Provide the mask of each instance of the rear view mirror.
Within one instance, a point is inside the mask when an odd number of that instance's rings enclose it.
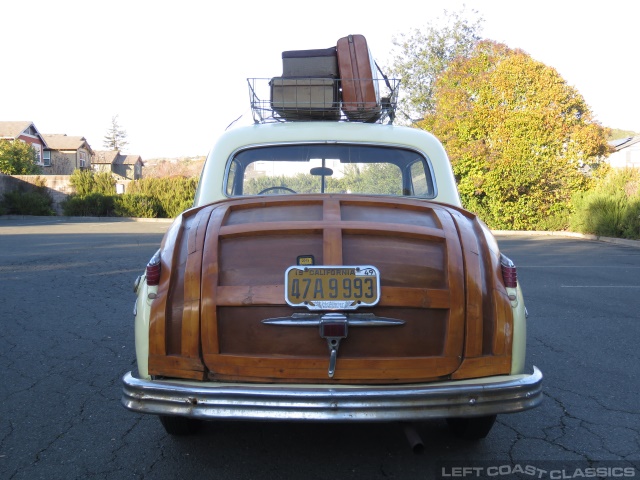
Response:
[[[330,168],[326,167],[315,167],[310,170],[310,174],[316,176],[332,176],[333,172],[334,171]]]

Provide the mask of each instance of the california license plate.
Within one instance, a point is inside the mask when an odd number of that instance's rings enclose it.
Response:
[[[352,310],[365,306],[372,306],[378,303],[380,296],[380,276],[377,268],[369,265],[361,266],[292,266],[287,269],[285,275],[285,299],[288,304],[295,307],[303,306],[311,310]]]

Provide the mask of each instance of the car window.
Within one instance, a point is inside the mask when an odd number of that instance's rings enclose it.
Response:
[[[412,193],[414,196],[427,197],[431,198],[433,195],[433,187],[431,179],[427,176],[427,172],[424,167],[421,161],[416,161],[410,165],[410,173],[412,189]]]
[[[237,173],[238,171],[238,161],[233,160],[230,164],[228,171],[228,180],[226,184],[226,192],[227,196],[234,196],[235,194],[234,188],[238,185]]]
[[[231,160],[227,168],[225,191],[228,196],[265,195],[300,193],[344,193],[401,196],[416,196],[433,199],[434,193],[433,176],[427,160],[419,153],[408,149],[362,145],[342,145],[310,144],[255,147],[238,152]]]

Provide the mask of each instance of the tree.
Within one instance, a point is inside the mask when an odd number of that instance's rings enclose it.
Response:
[[[401,80],[400,89],[399,111],[411,120],[422,119],[427,113],[433,113],[437,78],[455,58],[467,57],[480,39],[483,20],[475,10],[471,12],[472,19],[466,19],[464,8],[458,12],[444,11],[444,18],[430,23],[422,30],[417,28],[408,34],[403,34],[398,38],[394,38],[393,42],[399,51],[394,50],[394,58],[389,70],[392,76]]]
[[[127,137],[127,133],[120,125],[118,121],[118,115],[114,115],[111,120],[111,125],[103,139],[103,146],[111,150],[123,150],[128,144]]]
[[[498,228],[531,229],[543,226],[553,218],[566,218],[571,209],[570,198],[574,192],[587,190],[592,179],[584,171],[597,166],[607,153],[606,130],[593,119],[591,111],[580,94],[563,80],[556,70],[533,59],[526,53],[492,41],[483,41],[478,43],[468,58],[458,57],[436,81],[435,110],[419,124],[442,140],[450,156],[464,206],[479,214],[491,227]]]
[[[386,195],[402,195],[402,172],[396,165],[390,164],[368,164],[361,168],[356,165],[346,165],[342,182],[344,190],[353,193],[372,193]]]
[[[35,150],[28,144],[19,140],[0,140],[0,172],[10,175],[31,175],[40,173],[40,168],[37,164],[37,155]]]

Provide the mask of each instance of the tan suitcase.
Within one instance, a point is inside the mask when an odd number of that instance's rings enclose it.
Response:
[[[275,77],[270,81],[271,93],[271,108],[284,119],[300,120],[309,119],[320,119],[335,120],[340,117],[340,106],[338,98],[337,82],[333,78],[311,77]]]

